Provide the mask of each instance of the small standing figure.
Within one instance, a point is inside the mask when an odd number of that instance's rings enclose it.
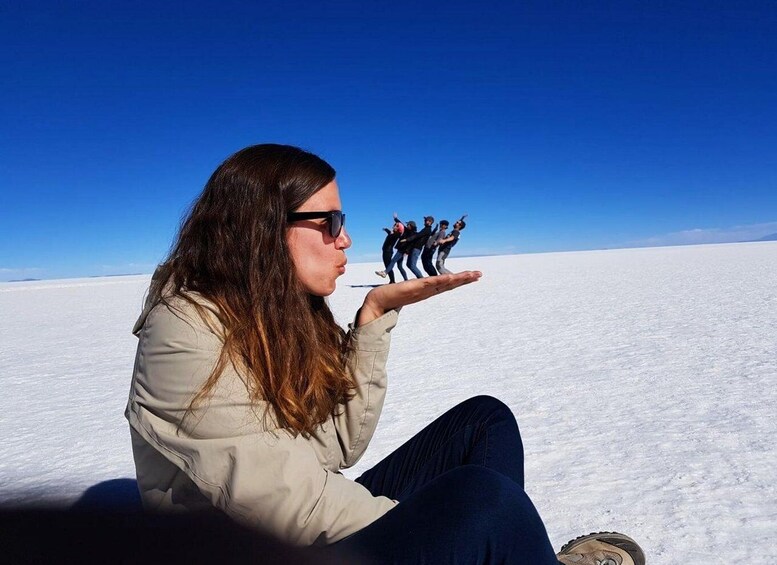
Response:
[[[432,234],[432,225],[435,219],[431,216],[424,216],[424,227],[413,236],[407,238],[407,243],[408,258],[406,262],[408,267],[414,274],[418,278],[423,278],[423,275],[417,266],[417,262],[422,253],[422,250]]]
[[[438,241],[439,247],[436,263],[436,269],[441,274],[451,274],[452,272],[445,267],[445,262],[453,247],[455,246],[459,239],[461,230],[463,230],[466,226],[464,219],[467,215],[465,213],[459,220],[454,223],[452,231],[450,235]]]
[[[402,237],[394,244],[395,252],[389,263],[385,265],[385,270],[381,271],[375,271],[375,273],[383,278],[387,277],[387,273],[392,273],[394,265],[396,266],[405,281],[409,280],[407,274],[403,267],[402,261],[406,252],[407,242],[407,238],[415,233],[415,222],[411,221],[407,223],[407,228],[399,219],[395,212],[393,216],[395,224],[402,225],[401,231]]]
[[[382,256],[384,267],[388,267],[391,262],[394,252],[394,247],[404,232],[404,225],[399,221],[395,221],[392,229],[384,228],[383,229],[387,234],[382,246]],[[395,278],[393,270],[388,270],[387,274],[391,283],[396,283]]]
[[[449,224],[448,220],[441,220],[439,224],[439,230],[436,225],[427,241],[422,252],[421,258],[423,267],[429,276],[437,276],[438,273],[433,264],[433,256],[438,247],[440,240],[445,238]]]

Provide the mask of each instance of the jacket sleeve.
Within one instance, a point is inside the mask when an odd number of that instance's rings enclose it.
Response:
[[[282,429],[273,429],[264,413],[265,407],[250,401],[244,384],[234,370],[225,371],[204,406],[184,416],[191,400],[209,375],[220,349],[220,341],[200,323],[172,313],[166,308],[157,307],[163,311],[148,317],[139,336],[141,340],[127,413],[132,429],[146,442],[184,473],[213,505],[239,521],[267,532],[287,542],[302,545],[333,543],[363,528],[393,508],[396,502],[384,497],[373,497],[365,487],[323,467],[310,443],[316,439],[293,435]],[[148,483],[155,470],[138,466],[138,483]]]
[[[425,227],[424,229],[414,234],[406,239],[406,244],[410,245],[415,242],[424,237],[429,235],[429,231],[425,231],[430,228]]]
[[[351,467],[361,458],[377,426],[385,398],[387,383],[386,365],[390,343],[390,332],[397,323],[398,310],[391,310],[382,316],[358,328],[350,324],[348,367],[354,377],[357,386],[354,397],[348,402],[334,418],[335,425],[343,456],[341,468]]]

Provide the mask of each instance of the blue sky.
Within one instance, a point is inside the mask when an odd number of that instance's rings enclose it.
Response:
[[[774,2],[443,2],[138,2],[14,2],[0,7],[0,119],[0,280],[148,272],[164,257],[183,213],[219,162],[238,149],[259,142],[293,143],[321,155],[336,168],[352,237],[351,261],[379,260],[383,231],[395,210],[404,218],[469,216],[458,254],[515,253],[751,239],[777,231],[777,6]]]

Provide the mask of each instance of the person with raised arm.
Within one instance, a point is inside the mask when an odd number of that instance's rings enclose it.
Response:
[[[411,220],[406,223],[402,236],[397,242],[395,248],[395,253],[388,265],[386,265],[384,270],[374,272],[384,279],[388,273],[392,272],[393,267],[396,265],[406,282],[408,279],[407,275],[402,265],[402,261],[407,257],[409,262],[410,247],[417,233],[417,227],[415,222]],[[414,272],[418,279],[417,267]],[[394,218],[397,217],[395,212]]]
[[[438,273],[433,264],[433,257],[438,248],[439,243],[438,242],[446,237],[446,233],[449,223],[447,220],[441,220],[432,232],[425,245],[421,256],[423,268],[429,276],[437,276]]]
[[[383,229],[387,234],[382,246],[382,257],[385,269],[390,264],[394,253],[394,247],[404,231],[404,225],[397,219],[395,214],[395,220],[392,229],[384,228]],[[392,283],[396,283],[393,268],[387,272],[391,284]],[[407,280],[406,275],[404,280]]]
[[[464,214],[461,218],[454,223],[453,229],[449,235],[440,239],[437,241],[438,249],[436,264],[437,271],[441,274],[451,274],[452,272],[445,267],[445,262],[452,249],[458,242],[460,237],[460,233],[466,226],[464,219],[468,214]]]

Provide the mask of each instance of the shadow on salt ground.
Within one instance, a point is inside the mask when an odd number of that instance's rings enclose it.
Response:
[[[72,510],[105,510],[142,511],[142,503],[136,479],[122,478],[104,481],[88,488],[72,506]]]
[[[187,565],[194,563],[238,563],[257,562],[275,565],[359,564],[364,561],[360,557],[330,549],[292,547],[265,534],[237,523],[221,512],[212,510],[164,514],[143,511],[137,483],[134,479],[122,478],[105,481],[92,486],[70,507],[0,507],[0,542],[3,563],[101,563]]]

